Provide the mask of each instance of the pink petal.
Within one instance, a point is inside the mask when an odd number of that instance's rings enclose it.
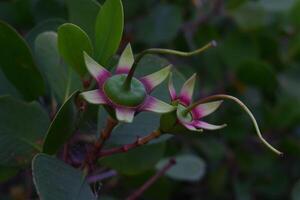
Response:
[[[168,65],[168,66],[152,74],[142,77],[140,80],[145,86],[148,93],[151,93],[154,88],[160,84],[166,79],[169,74],[171,70],[171,65]]]
[[[118,121],[126,123],[131,123],[133,120],[135,114],[135,110],[133,108],[123,107],[118,107],[115,109],[116,113],[116,117]]]
[[[84,51],[84,57],[86,66],[91,75],[96,79],[100,86],[101,85],[106,81],[107,77],[108,79],[111,75],[111,73],[99,64],[94,60],[86,53]]]
[[[220,101],[216,101],[207,103],[200,104],[192,110],[193,115],[195,119],[199,119],[208,115],[212,113],[218,109],[222,103],[223,102],[221,99]]]
[[[169,92],[171,99],[171,101],[174,101],[176,98],[176,92],[173,82],[172,77],[172,73],[170,73],[169,81],[168,86]]]
[[[172,106],[151,96],[148,96],[145,102],[139,109],[141,111],[149,111],[159,113],[167,113],[172,111],[176,108]]]
[[[92,104],[107,104],[106,98],[105,97],[103,93],[99,90],[91,90],[93,91],[89,91],[81,93],[81,94],[86,101]]]
[[[210,124],[206,122],[200,121],[195,121],[193,122],[195,126],[195,127],[200,128],[202,128],[208,130],[216,130],[221,129],[227,126],[226,124],[220,125],[216,125]]]
[[[181,90],[179,97],[180,102],[187,106],[190,105],[192,99],[195,83],[196,78],[196,74],[193,74],[184,84]]]
[[[124,50],[120,57],[118,65],[117,64],[116,74],[128,74],[134,62],[134,56],[131,47],[130,43],[129,43]]]

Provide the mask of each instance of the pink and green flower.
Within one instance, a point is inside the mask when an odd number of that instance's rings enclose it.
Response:
[[[176,119],[172,121],[175,123],[174,128],[179,131],[183,129],[179,127],[183,127],[188,130],[193,131],[203,131],[203,129],[210,130],[215,130],[223,128],[227,125],[226,124],[220,125],[214,125],[206,122],[201,119],[209,115],[215,111],[219,108],[223,101],[222,100],[218,101],[214,101],[197,105],[190,109],[190,106],[194,104],[192,104],[192,98],[194,90],[196,78],[196,74],[194,74],[185,82],[179,94],[177,94],[173,84],[172,77],[170,75],[169,84],[169,91],[171,99],[172,104],[178,108],[173,112],[173,116],[176,112]],[[165,119],[170,119],[171,114],[167,117]],[[162,127],[167,128],[163,124]]]
[[[140,78],[133,77],[136,65],[130,44],[128,44],[120,58],[114,75],[90,57],[88,54],[84,53],[85,63],[89,72],[96,80],[98,84],[98,89],[81,93],[85,100],[92,104],[97,104],[106,105],[114,110],[115,118],[121,122],[131,123],[136,114],[143,111],[149,111],[159,113],[167,113],[173,111],[174,107],[150,95],[153,90],[167,78],[171,70],[171,66],[169,65],[157,72]]]
[[[224,94],[220,94],[209,96],[205,98],[192,103],[192,99],[196,78],[195,74],[187,80],[184,84],[178,96],[174,87],[172,79],[172,75],[170,75],[169,84],[169,91],[171,99],[172,105],[176,106],[177,109],[173,112],[162,115],[160,124],[160,128],[161,132],[166,133],[173,133],[175,134],[184,132],[185,130],[194,131],[203,131],[203,129],[210,130],[215,130],[224,128],[227,124],[220,125],[216,125],[208,123],[202,120],[205,117],[209,115],[218,109],[224,100],[230,100],[234,102],[240,106],[249,116],[255,128],[255,130],[260,140],[270,149],[274,152],[280,155],[283,153],[279,151],[267,142],[263,137],[260,130],[255,118],[251,112],[244,103],[235,97],[228,95]]]

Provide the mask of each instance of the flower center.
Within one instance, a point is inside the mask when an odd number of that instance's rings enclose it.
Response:
[[[128,75],[122,74],[120,75],[116,75],[111,77],[107,80],[106,81],[104,85],[104,91],[107,96],[113,103],[124,106],[133,107],[137,106],[144,102],[145,99],[147,94],[144,86],[138,79],[134,78],[132,79],[131,84],[130,90],[126,90],[123,88],[123,84],[127,76]]]
[[[177,109],[177,117],[181,120],[187,122],[191,122],[193,119],[191,112],[188,112],[186,115],[184,111],[186,110],[186,107],[181,104],[178,104]]]

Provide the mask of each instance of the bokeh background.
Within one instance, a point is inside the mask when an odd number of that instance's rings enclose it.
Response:
[[[192,182],[176,181],[166,177],[161,178],[145,195],[144,199],[234,199],[241,200],[262,199],[266,200],[287,199],[300,200],[300,52],[300,0],[123,0],[125,12],[125,29],[121,49],[130,41],[135,53],[150,47],[161,47],[189,51],[194,50],[212,40],[218,41],[218,47],[211,49],[200,55],[188,58],[181,58],[173,56],[165,57],[187,77],[197,71],[199,79],[196,96],[198,98],[217,93],[227,93],[238,97],[245,102],[254,113],[261,127],[265,138],[284,153],[284,157],[279,157],[264,147],[257,137],[248,116],[235,104],[227,103],[209,121],[214,122],[227,122],[228,128],[214,132],[206,132],[200,135],[179,136],[166,142],[164,156],[170,156],[183,152],[192,152],[200,156],[205,163],[204,175],[201,180]],[[93,31],[94,20],[84,6],[78,11],[63,0],[1,0],[0,5],[0,19],[9,23],[21,33],[31,45],[37,34],[47,30],[55,31],[60,24],[70,20],[77,23],[89,33]],[[137,187],[152,174],[155,170],[142,170],[139,174],[131,173],[108,181],[102,186],[104,193],[120,200],[131,189]],[[20,186],[26,188],[26,180],[8,177],[10,179],[3,182],[0,197],[13,194]],[[0,95],[9,94],[14,95],[14,90],[0,70]],[[137,155],[138,162],[143,163],[143,156]],[[4,180],[6,174],[0,169],[0,176]],[[147,155],[155,154],[157,151],[148,150]],[[134,166],[130,165],[131,171],[135,171]]]

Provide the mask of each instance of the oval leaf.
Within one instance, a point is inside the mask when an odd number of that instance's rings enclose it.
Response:
[[[43,154],[39,154],[32,160],[33,179],[40,199],[47,200],[51,200],[55,199],[60,200],[94,200],[96,199],[93,194],[89,186],[85,180],[83,174],[78,170],[77,170],[57,159],[48,155]]]
[[[106,67],[109,60],[116,52],[118,48],[123,34],[124,18],[122,0],[106,0],[101,9],[97,17],[96,22],[95,34],[96,36],[95,40],[96,50],[96,57],[98,61],[102,65]]]
[[[43,94],[45,90],[44,82],[41,74],[38,70],[33,60],[33,58],[28,46],[20,35],[10,26],[4,22],[0,21],[0,67],[3,71],[7,78],[22,94],[26,100],[30,101],[35,99],[39,96]]]
[[[88,36],[82,29],[75,25],[70,23],[68,23],[61,25],[58,29],[58,45],[59,51],[66,63],[82,76],[86,74],[87,70],[84,63],[83,53],[84,51],[91,55],[93,51],[92,45],[90,40]]]
[[[188,181],[198,181],[204,176],[205,172],[205,163],[201,158],[197,157],[194,155],[180,155],[175,157],[176,163],[174,166],[167,171],[166,175],[173,179],[177,180]],[[161,169],[168,163],[170,158],[166,159],[164,159],[159,162],[156,166],[157,170]]]
[[[2,166],[21,166],[29,163],[35,153],[41,151],[41,144],[43,139],[45,135],[50,122],[46,112],[42,109],[40,105],[36,103],[25,103],[8,96],[0,97],[0,153],[0,162]]]
[[[65,66],[60,57],[57,46],[57,34],[54,32],[43,32],[36,38],[34,47],[35,51],[35,56],[38,62],[42,72],[50,87],[51,91],[57,99],[60,104],[71,94],[78,89],[82,88],[80,77],[74,72],[72,68]]]
[[[74,100],[79,92],[74,92],[61,107],[57,113],[48,130],[47,136],[46,136],[43,148],[43,152],[49,154],[55,154],[61,147],[69,138],[72,134],[75,128],[76,121],[77,115],[77,111],[76,107],[75,109]]]

